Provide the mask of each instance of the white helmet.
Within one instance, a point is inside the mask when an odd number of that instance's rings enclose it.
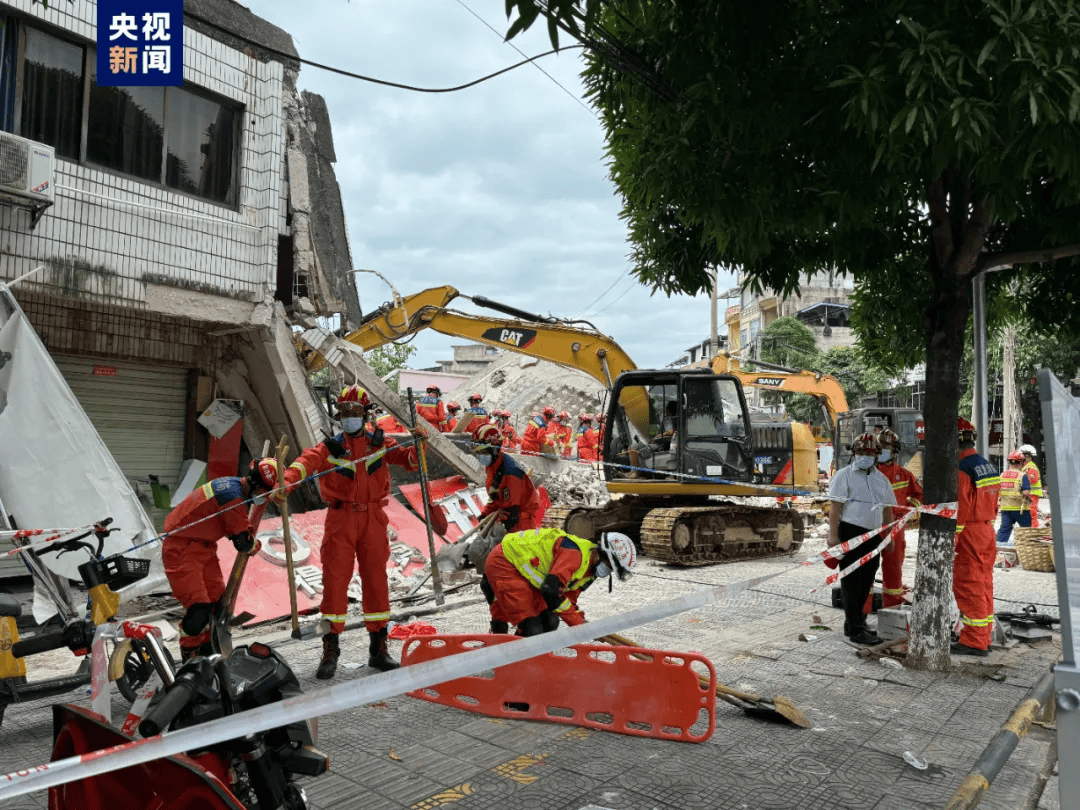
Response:
[[[627,535],[617,532],[605,532],[600,536],[599,547],[602,556],[610,569],[621,581],[625,581],[630,575],[636,559],[636,549],[633,542]]]
[[[1026,455],[1034,456],[1036,453],[1035,449],[1032,445],[1028,444],[1024,444],[1019,447],[1020,452]]]

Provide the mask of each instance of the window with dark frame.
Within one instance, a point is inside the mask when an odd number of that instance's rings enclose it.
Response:
[[[26,138],[53,146],[58,156],[78,160],[80,153],[82,118],[84,48],[36,29],[25,26],[25,53],[24,57],[21,108],[21,135]]]
[[[85,162],[234,208],[239,199],[239,131],[243,107],[192,87],[98,87],[94,50],[21,23],[19,18],[0,14],[0,131],[17,131],[21,136],[53,146],[58,157]],[[82,136],[85,88],[89,84],[85,144]],[[24,43],[24,57],[21,64],[17,58],[20,35]],[[90,71],[90,83],[84,81],[86,65]],[[21,68],[21,94],[17,92]]]

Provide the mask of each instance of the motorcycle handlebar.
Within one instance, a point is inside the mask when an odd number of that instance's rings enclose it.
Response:
[[[36,635],[30,638],[16,642],[11,646],[11,652],[14,657],[19,658],[56,649],[68,647],[65,632],[62,630],[49,633]]]
[[[144,738],[156,736],[172,722],[175,718],[195,697],[198,691],[197,674],[190,672],[182,672],[168,689],[160,703],[157,704],[139,724],[139,732]]]

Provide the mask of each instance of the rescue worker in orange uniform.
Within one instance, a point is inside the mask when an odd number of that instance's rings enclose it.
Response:
[[[531,415],[521,441],[521,452],[537,454],[541,452],[546,442],[551,423],[554,419],[556,411],[551,405],[544,407],[541,413]]]
[[[458,421],[458,414],[462,407],[456,401],[452,401],[446,404],[447,415],[444,427],[443,432],[452,432],[456,426]]]
[[[327,471],[332,471],[318,478],[321,496],[328,504],[321,554],[324,589],[320,612],[331,628],[323,637],[323,654],[316,675],[318,679],[330,679],[335,674],[348,606],[347,590],[354,571],[358,566],[362,587],[362,605],[365,624],[369,634],[369,666],[384,671],[397,668],[399,664],[390,657],[387,646],[387,625],[390,615],[389,594],[386,567],[390,554],[387,532],[388,518],[384,510],[390,494],[389,463],[411,470],[418,470],[416,449],[399,446],[377,429],[365,431],[366,414],[371,402],[362,388],[354,384],[343,390],[337,404],[337,414],[344,431],[303,452],[286,471],[285,478],[289,487],[310,476]]]
[[[507,532],[515,532],[539,527],[540,503],[536,488],[527,474],[511,456],[503,452],[500,433],[496,425],[482,425],[473,435],[473,445],[469,448],[486,470],[486,485],[489,502],[481,509],[481,519],[498,512],[498,522],[502,523]]]
[[[556,527],[508,534],[488,555],[481,586],[489,600],[492,633],[507,633],[510,625],[515,625],[519,636],[531,636],[556,630],[561,619],[572,627],[585,623],[585,616],[578,604],[579,597],[596,579],[609,578],[609,593],[612,578],[616,576],[622,581],[628,578],[634,566],[636,551],[632,541],[625,535],[614,532],[603,533],[598,543],[576,537]]]
[[[417,414],[425,419],[439,430],[443,431],[447,416],[445,404],[441,400],[441,391],[439,387],[434,385],[429,385],[426,390],[426,395],[417,399],[415,406]]]
[[[497,410],[492,413],[496,416],[496,425],[500,432],[502,439],[502,446],[504,450],[515,450],[518,444],[518,438],[516,432],[510,423],[511,413],[506,410]]]
[[[592,426],[593,418],[592,414],[580,413],[579,418],[579,424],[576,434],[577,451],[579,460],[585,462],[594,462],[598,460],[598,435]]]
[[[899,435],[885,427],[878,436],[882,450],[877,458],[877,469],[889,480],[897,506],[921,506],[923,491],[916,477],[898,462],[901,444]],[[904,594],[909,590],[903,585],[902,568],[906,552],[906,542],[903,532],[893,535],[892,542],[881,551],[882,593],[882,606],[887,608],[909,603]],[[872,612],[872,594],[864,607],[864,613]],[[893,517],[897,519],[906,513],[897,511]]]
[[[959,460],[958,483],[958,512],[956,520],[956,549],[953,572],[953,591],[963,622],[959,640],[951,646],[952,653],[984,657],[988,655],[994,611],[993,582],[993,568],[997,552],[993,522],[997,514],[1000,483],[996,469],[974,450],[976,432],[973,425],[965,419],[958,418]]]
[[[1043,490],[1040,472],[1034,461],[1035,449],[1031,444],[1023,444],[1019,449],[1024,456],[1025,463],[1022,469],[1024,474],[1028,477],[1031,486],[1029,511],[1031,519],[1031,527],[1040,527],[1037,511],[1039,499],[1043,496]]]
[[[1008,469],[1002,472],[1000,479],[999,506],[1001,515],[1001,523],[996,536],[996,543],[1000,545],[1007,544],[1011,537],[1013,526],[1018,524],[1022,528],[1031,527],[1031,515],[1029,509],[1031,483],[1023,468],[1025,457],[1021,451],[1016,450],[1008,455]]]
[[[375,428],[382,429],[384,434],[394,434],[409,433],[408,428],[400,423],[392,414],[387,413],[379,416],[373,423]]]
[[[210,652],[210,626],[213,610],[226,589],[216,548],[221,537],[228,536],[239,554],[251,553],[255,547],[254,533],[244,503],[254,497],[258,503],[265,503],[265,492],[275,489],[277,482],[277,464],[274,458],[254,459],[246,477],[220,477],[190,493],[166,518],[164,529],[167,534],[163,542],[162,555],[165,571],[174,595],[187,610],[180,624],[180,647],[182,660]]]
[[[556,420],[549,425],[549,441],[554,447],[554,453],[569,458],[573,437],[573,430],[569,423],[570,413],[564,410],[559,412]]]
[[[463,432],[471,434],[483,425],[490,424],[491,420],[486,409],[481,406],[482,396],[478,393],[473,392],[468,398],[469,407],[465,409],[465,413],[462,418],[471,417],[469,424],[464,428]]]
[[[603,413],[599,413],[596,420],[598,425],[597,429],[598,439],[598,454],[602,452],[606,431],[606,426],[607,416]]]

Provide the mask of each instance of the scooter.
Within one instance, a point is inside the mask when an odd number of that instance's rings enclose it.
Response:
[[[307,810],[307,799],[294,777],[321,775],[328,770],[328,757],[315,748],[316,726],[306,720],[123,770],[70,782],[49,790],[49,810],[143,810],[151,807],[161,810]],[[168,729],[184,728],[291,697],[301,692],[297,677],[278,653],[263,643],[235,648],[227,660],[218,655],[192,658],[178,671],[138,726],[142,737],[153,737]],[[132,740],[86,709],[71,706],[55,706],[53,761],[96,751]]]
[[[0,593],[0,724],[8,705],[24,701],[58,696],[90,683],[92,678],[90,650],[99,627],[114,623],[120,600],[115,590],[145,577],[149,571],[149,561],[117,554],[102,558],[101,553],[105,540],[114,529],[107,528],[112,519],[108,517],[83,534],[57,542],[37,552],[39,557],[52,553],[59,555],[83,550],[89,553],[90,560],[77,568],[88,591],[88,617],[69,619],[61,629],[20,640],[16,623],[22,607],[15,597]],[[113,646],[109,662],[109,677],[130,702],[154,673],[153,655],[162,655],[171,662],[171,655],[159,641],[157,628],[123,622],[111,627],[110,640]],[[64,647],[83,659],[74,674],[27,682],[24,657]],[[84,540],[92,534],[97,538],[97,548]]]

